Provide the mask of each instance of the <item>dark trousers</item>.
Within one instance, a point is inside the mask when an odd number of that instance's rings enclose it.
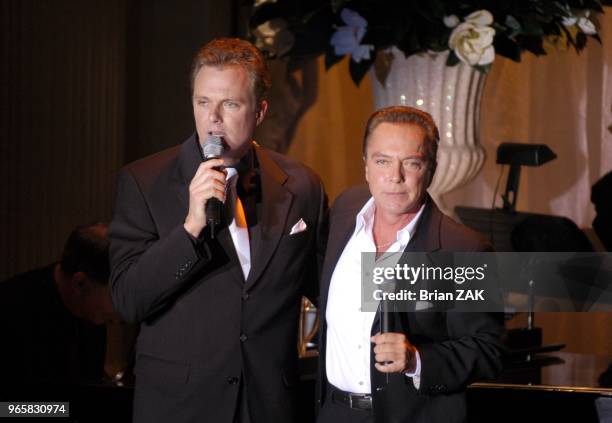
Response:
[[[331,395],[332,387],[328,386],[326,398],[319,412],[317,423],[374,423],[374,418],[372,410],[366,410],[352,409],[345,405],[336,403],[332,400]]]

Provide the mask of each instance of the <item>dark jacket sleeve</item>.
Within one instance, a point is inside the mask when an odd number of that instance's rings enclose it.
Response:
[[[427,393],[442,394],[463,390],[468,384],[478,379],[486,379],[493,378],[502,370],[502,360],[504,348],[500,339],[503,329],[503,317],[501,313],[491,313],[447,312],[446,317],[446,324],[450,339],[442,342],[420,345],[418,349],[421,360],[421,374],[419,391]]]
[[[505,352],[505,348],[501,339],[504,329],[503,313],[461,312],[451,312],[445,313],[445,325],[449,339],[441,342],[420,345],[418,348],[421,360],[421,374],[419,391],[428,393],[441,394],[463,390],[469,384],[476,380],[483,379],[491,379],[497,376],[502,369]],[[492,245],[474,233],[466,232],[465,236],[461,237],[461,242],[465,244],[462,248],[452,248],[457,251],[488,252],[493,252]]]
[[[160,239],[154,220],[150,212],[144,195],[135,178],[127,168],[119,174],[115,211],[109,230],[109,236],[111,240],[110,256],[111,266],[111,290],[114,307],[127,322],[140,322],[156,312],[185,284],[191,274],[211,260],[210,249],[205,242],[198,244],[193,241],[182,225],[178,225],[164,238]]]

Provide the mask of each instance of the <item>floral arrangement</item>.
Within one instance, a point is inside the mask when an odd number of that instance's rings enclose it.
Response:
[[[603,13],[602,1],[598,0],[288,0],[255,0],[250,24],[252,36],[256,45],[271,57],[297,57],[325,54],[327,69],[338,62],[346,55],[350,55],[349,70],[353,81],[358,84],[376,60],[389,62],[389,47],[395,46],[407,56],[420,53],[449,51],[447,65],[452,66],[462,62],[487,73],[497,53],[518,62],[525,50],[537,55],[546,55],[546,47],[574,48],[578,52],[584,48],[589,37],[600,41],[595,13]]]

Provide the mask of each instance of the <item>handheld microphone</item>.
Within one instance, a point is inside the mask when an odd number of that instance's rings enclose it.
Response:
[[[220,224],[221,217],[222,203],[215,197],[208,199],[206,203],[205,209],[207,224],[210,228],[211,238],[215,239],[215,226]],[[203,144],[203,151],[204,161],[221,158],[223,151],[223,139],[219,136],[209,134],[206,138]]]
[[[390,307],[389,300],[385,299],[384,298],[381,302],[381,329],[380,327],[381,334],[388,333],[391,331],[390,328]]]
[[[380,305],[380,329],[381,333],[387,333],[391,332],[390,316],[394,309],[393,305],[389,299],[387,295],[381,300]],[[396,286],[397,282],[394,280],[385,280],[380,286],[381,289],[385,294],[390,294],[396,292]]]
[[[388,333],[392,332],[390,321],[393,308],[390,300],[384,297],[380,304],[380,330],[381,334]],[[396,281],[386,281],[381,284],[382,291],[387,294],[395,292],[396,286]],[[392,364],[392,361],[386,361],[382,364],[388,365]],[[387,382],[388,384],[388,372],[386,375]]]

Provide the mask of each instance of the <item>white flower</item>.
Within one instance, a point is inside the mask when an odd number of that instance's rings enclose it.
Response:
[[[577,25],[585,34],[589,35],[593,35],[597,33],[597,30],[593,22],[586,17],[580,17],[579,19],[578,17]]]
[[[569,27],[570,27],[576,24],[577,20],[577,17],[573,16],[569,16],[571,17],[567,17],[563,18],[562,23],[564,26]]]
[[[255,45],[262,50],[264,50],[276,56],[281,56],[286,53],[292,48],[295,41],[295,37],[287,28],[287,22],[281,18],[276,18],[265,22],[257,27],[253,32],[256,38]]]
[[[577,25],[579,29],[583,32],[588,35],[593,35],[597,33],[597,30],[594,24],[589,18],[590,12],[588,9],[583,12],[577,14],[579,15],[573,15],[573,14],[568,17],[563,18],[562,23],[564,26],[569,27]]]
[[[475,26],[482,27],[490,26],[493,22],[493,18],[492,14],[488,11],[483,9],[483,10],[476,11],[470,14],[464,18],[465,22],[474,24]]]
[[[460,21],[458,17],[455,15],[448,15],[443,17],[443,21],[445,26],[449,28],[453,28],[458,25]]]
[[[452,32],[449,41],[449,46],[461,61],[470,65],[487,65],[493,62],[495,54],[494,48],[492,44],[495,33],[493,28],[486,26],[478,26],[471,22],[464,22],[457,26]]]
[[[367,21],[356,12],[346,8],[341,11],[341,18],[347,25],[338,28],[331,38],[330,43],[334,48],[335,54],[341,56],[346,54],[350,54],[353,60],[358,63],[363,59],[370,60],[370,53],[375,47],[370,44],[364,45],[360,44],[366,32],[367,26]]]

